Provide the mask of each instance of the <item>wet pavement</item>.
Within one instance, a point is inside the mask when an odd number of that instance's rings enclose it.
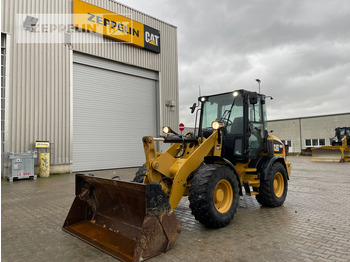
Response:
[[[310,162],[308,157],[288,157],[292,164],[292,170],[287,199],[284,205],[278,208],[262,208],[253,197],[245,196],[241,198],[239,208],[233,221],[227,227],[215,230],[206,228],[196,221],[191,214],[187,197],[183,198],[175,212],[183,230],[173,248],[166,253],[149,260],[153,262],[168,261],[288,261],[350,261],[350,163],[326,163]],[[1,184],[1,261],[119,261],[114,258],[78,239],[64,232],[61,228],[74,198],[74,174],[52,175],[48,178],[43,178],[15,181],[11,183],[2,178]],[[137,168],[108,171],[92,172],[96,175],[106,177],[119,176],[123,180],[132,180]]]

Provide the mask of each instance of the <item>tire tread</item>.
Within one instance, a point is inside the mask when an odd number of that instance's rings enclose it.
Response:
[[[220,228],[225,226],[230,223],[234,216],[236,212],[238,207],[239,191],[239,184],[236,176],[232,173],[233,184],[234,198],[233,205],[227,213],[218,215],[223,218],[222,219],[212,213],[217,210],[213,210],[212,204],[212,199],[210,196],[212,188],[216,186],[214,176],[218,175],[218,169],[224,168],[229,170],[233,173],[229,167],[216,164],[212,164],[208,165],[204,165],[198,169],[192,181],[190,189],[189,199],[190,203],[190,207],[195,218],[197,220],[203,224],[207,227],[212,228]],[[224,172],[230,172],[228,171],[223,171]]]
[[[284,202],[287,194],[288,182],[286,177],[286,173],[285,169],[281,163],[277,162],[272,165],[272,166],[268,172],[268,180],[262,180],[260,184],[259,193],[256,197],[257,201],[263,206],[268,207],[276,207],[281,206]],[[274,177],[277,171],[282,171],[283,176],[285,184],[284,192],[282,196],[282,198],[278,199],[275,195],[273,188],[273,183]]]

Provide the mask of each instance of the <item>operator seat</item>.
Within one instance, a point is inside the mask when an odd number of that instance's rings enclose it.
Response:
[[[234,119],[233,123],[229,126],[228,126],[227,130],[228,134],[237,135],[242,135],[243,133],[243,117],[238,117]]]

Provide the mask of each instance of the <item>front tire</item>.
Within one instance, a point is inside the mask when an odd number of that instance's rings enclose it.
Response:
[[[189,192],[190,207],[195,218],[197,220],[209,228],[220,228],[229,224],[233,218],[237,210],[239,202],[239,183],[231,168],[227,166],[214,164],[204,165],[198,169],[193,178]]]
[[[263,206],[270,207],[277,207],[282,205],[286,199],[288,187],[287,173],[286,170],[282,164],[278,162],[273,164],[268,172],[268,176],[267,180],[261,180],[260,184],[259,193],[256,197],[257,201]]]

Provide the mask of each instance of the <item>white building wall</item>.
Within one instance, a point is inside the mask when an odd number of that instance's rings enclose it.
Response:
[[[319,116],[299,118],[276,120],[272,120],[268,121],[268,131],[273,130],[273,134],[282,140],[291,140],[293,149],[293,152],[301,152],[301,150],[306,148],[305,139],[325,139],[325,145],[330,145],[330,138],[334,136],[334,128],[341,126],[350,126],[350,113],[342,113],[344,114],[339,114]]]
[[[177,48],[177,28],[173,26],[116,2],[107,0],[85,0],[89,3],[119,14],[131,14],[132,19],[145,24],[159,30],[161,35],[161,53],[157,54],[126,44],[118,44],[114,40],[104,39],[103,43],[75,44],[71,46],[62,43],[58,44],[17,43],[15,27],[17,14],[72,14],[72,0],[35,0],[31,1],[23,0],[1,0],[2,20],[1,31],[11,36],[11,40],[9,48],[10,52],[8,58],[11,62],[8,71],[9,77],[6,91],[8,96],[6,117],[5,122],[7,127],[5,135],[5,152],[9,151],[19,153],[34,149],[35,140],[49,140],[52,144],[52,165],[71,165],[72,121],[72,55],[73,51],[81,52],[118,61],[123,63],[158,71],[160,76],[159,85],[160,94],[159,101],[159,132],[164,124],[176,127],[179,119],[178,108],[178,71]],[[173,111],[165,105],[168,100],[176,101],[176,110]],[[87,32],[84,37],[92,37]]]

